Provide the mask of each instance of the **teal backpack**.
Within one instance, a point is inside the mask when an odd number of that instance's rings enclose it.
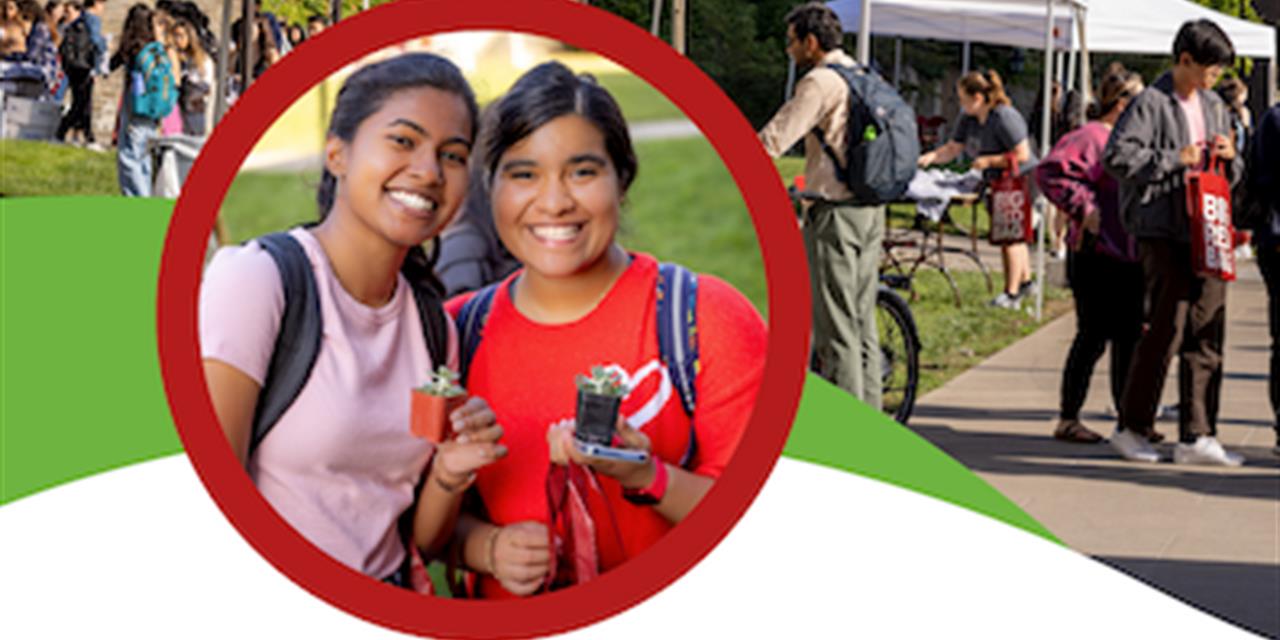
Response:
[[[169,57],[163,45],[158,42],[150,42],[136,55],[131,73],[132,95],[132,111],[134,115],[151,120],[160,120],[171,113],[176,103],[177,93],[175,78]]]

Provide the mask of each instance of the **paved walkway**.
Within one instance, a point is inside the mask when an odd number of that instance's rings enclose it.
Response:
[[[1178,597],[1254,631],[1280,638],[1280,459],[1269,452],[1274,443],[1267,389],[1268,344],[1265,290],[1253,262],[1241,263],[1241,280],[1232,284],[1228,294],[1226,363],[1219,438],[1230,449],[1246,455],[1246,466],[1235,469],[1138,464],[1119,459],[1108,445],[1076,445],[1055,441],[1050,436],[1056,420],[1062,362],[1074,334],[1074,314],[1060,318],[922,398],[912,419],[912,428],[968,466],[1040,521],[1068,545],[1131,574]],[[1097,430],[1109,434],[1113,424],[1105,355],[1095,372],[1083,419]],[[1063,603],[1065,615],[1087,612],[1089,593],[1081,592],[1079,601]],[[1176,362],[1165,390],[1165,403],[1176,403]],[[1176,440],[1177,422],[1161,422],[1156,427],[1171,441]],[[1168,459],[1171,444],[1160,447]]]

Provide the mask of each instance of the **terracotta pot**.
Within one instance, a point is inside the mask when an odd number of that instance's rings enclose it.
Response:
[[[445,440],[449,434],[449,423],[446,415],[460,404],[461,397],[453,398],[447,398],[413,390],[411,394],[410,421],[410,430],[411,434],[437,444]]]
[[[575,431],[576,438],[583,442],[605,446],[612,445],[622,397],[601,395],[578,390]]]

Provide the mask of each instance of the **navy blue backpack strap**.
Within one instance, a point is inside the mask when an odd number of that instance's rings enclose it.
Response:
[[[470,364],[478,348],[494,297],[501,282],[491,284],[480,290],[463,304],[455,321],[459,338],[460,350],[460,383],[465,387],[467,383]]]
[[[322,321],[319,296],[310,261],[302,247],[288,232],[279,232],[260,237],[256,240],[275,262],[281,278],[285,304],[275,345],[256,407],[249,449],[251,453],[293,402],[307,381],[319,352],[322,333]]]
[[[696,402],[695,382],[700,368],[700,359],[696,321],[697,275],[682,266],[663,262],[659,267],[656,310],[660,356],[666,366],[673,385],[676,389],[686,414],[690,419],[690,429],[688,445],[679,463],[681,467],[688,468],[696,454],[697,448],[696,431],[694,421]]]

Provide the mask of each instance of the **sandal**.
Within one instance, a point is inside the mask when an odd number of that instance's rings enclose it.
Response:
[[[1078,420],[1064,420],[1060,421],[1053,435],[1055,439],[1070,442],[1087,444],[1091,444],[1100,442],[1104,439],[1103,436],[1089,429]]]

